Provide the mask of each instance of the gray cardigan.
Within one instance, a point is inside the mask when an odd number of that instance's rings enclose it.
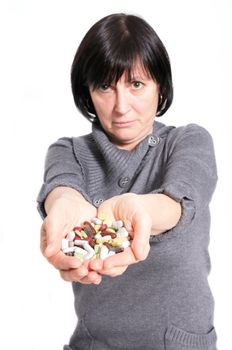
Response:
[[[38,207],[43,219],[45,216],[44,201],[48,193],[57,186],[68,186],[77,190],[91,203],[97,208],[107,198],[127,192],[133,192],[138,194],[151,193],[164,193],[182,204],[182,216],[175,228],[157,236],[150,236],[151,249],[148,258],[144,261],[129,267],[122,276],[113,278],[104,276],[101,285],[83,285],[79,283],[73,283],[75,299],[75,307],[78,318],[78,324],[68,345],[63,349],[82,350],[112,350],[116,349],[151,350],[183,350],[187,349],[216,350],[216,335],[213,325],[214,302],[207,280],[210,269],[210,261],[208,252],[210,221],[209,205],[217,180],[217,175],[213,144],[210,134],[203,128],[195,124],[179,127],[167,126],[155,121],[152,135],[147,136],[132,152],[116,148],[110,141],[100,126],[94,125],[91,134],[74,138],[62,138],[49,147],[46,159],[44,181],[38,197]]]

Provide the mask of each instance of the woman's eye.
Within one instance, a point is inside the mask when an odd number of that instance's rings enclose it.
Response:
[[[106,91],[110,89],[110,85],[108,84],[103,84],[98,88],[102,91]]]
[[[142,83],[138,81],[134,81],[133,83],[132,81],[132,87],[135,89],[139,89],[144,85]]]

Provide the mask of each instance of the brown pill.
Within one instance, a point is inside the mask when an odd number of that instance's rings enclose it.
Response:
[[[93,226],[92,226],[90,222],[86,221],[85,221],[83,225],[83,228],[82,228],[87,235],[92,238],[94,238],[94,237],[96,234],[97,233]]]
[[[102,232],[101,233],[102,237],[109,235],[110,235],[112,239],[116,238],[117,236],[117,234],[112,232],[104,231]]]

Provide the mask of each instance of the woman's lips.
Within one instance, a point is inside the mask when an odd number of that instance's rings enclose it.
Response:
[[[115,127],[119,127],[121,128],[131,126],[135,121],[136,120],[133,120],[129,121],[117,122],[119,121],[115,122],[113,122],[113,125],[117,126]]]

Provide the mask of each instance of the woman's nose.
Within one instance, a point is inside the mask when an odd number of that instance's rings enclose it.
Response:
[[[115,108],[115,112],[119,114],[119,115],[123,115],[127,113],[128,112],[130,107],[129,102],[129,97],[127,91],[124,89],[120,90],[117,90],[116,93]]]

